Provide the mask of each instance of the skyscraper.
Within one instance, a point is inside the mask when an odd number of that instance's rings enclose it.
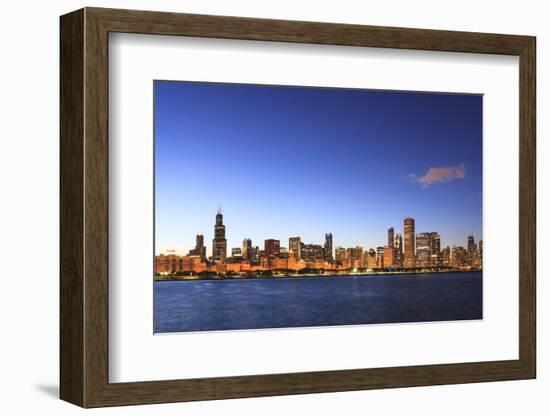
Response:
[[[264,241],[264,255],[269,258],[273,256],[276,257],[280,254],[280,241],[278,240],[272,239],[268,239]]]
[[[300,260],[302,258],[301,249],[301,237],[292,237],[290,238],[289,239],[289,251],[293,253],[296,260]]]
[[[380,246],[376,248],[376,264],[377,268],[384,268],[384,247],[382,246]]]
[[[212,261],[224,262],[226,258],[227,254],[227,241],[225,237],[225,225],[223,225],[223,216],[220,209],[219,209],[216,216],[216,220],[214,230],[214,234],[212,256]]]
[[[385,248],[384,246],[383,257],[383,267],[387,269],[389,269],[397,267],[396,260],[396,250],[394,247],[386,246]]]
[[[253,260],[251,259],[252,255],[252,243],[251,239],[247,239],[244,239],[242,245],[242,255],[244,259],[249,260]]]
[[[416,267],[415,250],[415,220],[409,217],[404,219],[404,268],[412,268]]]
[[[450,267],[451,265],[451,250],[449,246],[446,246],[441,252],[441,266],[446,267]]]
[[[340,264],[342,265],[347,259],[347,250],[343,247],[336,247],[335,252],[336,261]]]
[[[320,245],[314,244],[305,244],[302,248],[302,258],[308,262],[312,262],[316,260],[324,260],[324,247]]]
[[[468,236],[467,245],[467,249],[470,253],[475,251],[476,250],[476,246],[473,234]]]
[[[394,228],[392,227],[388,229],[388,247],[394,247]]]
[[[189,255],[200,256],[201,260],[205,260],[206,258],[206,248],[204,245],[204,236],[201,234],[197,234],[196,237],[196,243],[195,248],[189,251]]]
[[[332,233],[327,233],[325,234],[324,253],[324,257],[325,261],[329,262],[333,262],[334,259],[333,254],[333,240]]]
[[[430,252],[431,258],[430,263],[431,267],[437,267],[441,266],[441,241],[439,233],[433,231],[430,235],[430,248],[431,254]]]
[[[255,246],[251,248],[250,253],[250,261],[253,262],[257,262],[259,258],[259,256],[260,250],[258,246]]]
[[[461,268],[465,268],[467,264],[467,252],[464,248],[463,246],[454,246],[452,247],[451,256],[451,261],[452,267]]]
[[[426,268],[431,266],[431,233],[425,232],[419,233],[416,237],[416,267]]]
[[[396,266],[401,267],[403,266],[403,241],[401,233],[397,233],[395,237],[395,241],[394,246],[396,252],[395,254],[396,258],[395,262]]]
[[[441,252],[440,235],[436,232],[426,232],[416,235],[416,247],[417,267],[429,268],[438,267],[441,265]]]
[[[367,253],[366,263],[366,267],[370,269],[375,269],[377,266],[377,254],[376,252],[372,247]]]

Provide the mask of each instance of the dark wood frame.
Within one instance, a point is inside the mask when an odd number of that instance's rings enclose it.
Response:
[[[83,407],[90,407],[342,391],[536,378],[535,288],[536,242],[535,114],[536,98],[535,82],[536,42],[535,37],[291,21],[91,8],[85,8],[63,16],[60,20],[61,38],[61,80],[60,103],[61,154],[60,331],[60,395],[62,399]],[[108,37],[109,32],[117,32],[358,46],[511,55],[519,56],[520,68],[520,141],[520,184],[519,355],[518,360],[329,371],[127,383],[109,383],[108,375]]]

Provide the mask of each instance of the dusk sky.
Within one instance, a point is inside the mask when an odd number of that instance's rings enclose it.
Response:
[[[184,254],[194,246],[196,234],[203,233],[208,256],[212,255],[212,241],[216,211],[221,204],[228,243],[228,256],[232,247],[241,247],[243,238],[251,238],[254,245],[263,249],[264,240],[270,238],[281,239],[281,246],[288,247],[288,237],[301,236],[304,243],[324,244],[324,233],[332,232],[335,246],[373,248],[387,244],[387,228],[394,227],[396,232],[403,233],[403,218],[410,216],[416,220],[416,232],[436,231],[441,234],[441,246],[466,245],[467,234],[473,233],[477,241],[482,238],[482,95],[397,92],[370,90],[155,81],[155,153],[156,173],[155,206],[155,241],[157,254],[173,249]]]

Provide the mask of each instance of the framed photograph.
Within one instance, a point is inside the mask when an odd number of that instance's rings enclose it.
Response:
[[[83,407],[92,407],[525,379],[536,377],[535,290],[535,159],[535,37],[91,8],[84,8],[61,17],[61,213],[60,398]]]

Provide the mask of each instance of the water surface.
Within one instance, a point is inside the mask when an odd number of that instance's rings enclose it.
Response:
[[[233,280],[154,281],[154,329],[156,333],[173,332],[324,326],[387,323],[482,319],[482,272],[454,273],[403,275],[351,276]]]

